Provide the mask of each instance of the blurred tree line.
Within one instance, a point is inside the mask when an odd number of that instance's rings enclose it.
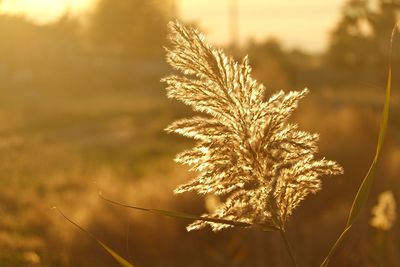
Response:
[[[165,44],[168,20],[174,17],[173,1],[151,0],[99,0],[85,24],[66,14],[57,22],[45,25],[37,25],[21,17],[0,15],[0,33],[3,37],[0,46],[0,86],[5,87],[16,87],[28,85],[34,87],[61,87],[66,89],[81,88],[110,88],[124,84],[130,87],[135,81],[148,77],[161,76],[166,69],[164,62],[164,53],[162,48]],[[272,88],[286,89],[307,86],[315,88],[326,86],[345,87],[352,85],[381,85],[385,80],[390,35],[399,13],[400,7],[400,0],[348,0],[343,6],[340,19],[330,34],[329,46],[323,54],[313,55],[297,49],[289,50],[284,48],[277,39],[269,39],[260,43],[249,41],[242,52],[250,54],[256,77]],[[400,55],[396,50],[393,57],[394,66],[399,65]]]
[[[29,87],[33,89],[63,89],[68,90],[97,89],[125,86],[132,88],[132,83],[138,80],[157,75],[165,69],[163,46],[165,43],[168,21],[173,16],[170,12],[169,1],[155,0],[100,0],[86,21],[80,21],[67,13],[57,21],[50,24],[38,25],[21,16],[13,16],[5,14],[0,14],[0,34],[3,38],[0,44],[0,88],[10,88]]]
[[[277,40],[270,39],[260,44],[250,43],[247,49],[252,57],[252,61],[260,78],[264,75],[266,83],[275,88],[287,88],[288,86],[301,87],[305,85],[315,88],[327,86],[338,88],[346,88],[350,86],[373,88],[382,87],[385,83],[387,71],[391,32],[399,16],[400,6],[400,0],[348,0],[342,7],[340,19],[330,34],[328,48],[323,54],[313,55],[297,50],[284,50]],[[399,70],[400,64],[399,42],[395,40],[393,49],[392,62],[393,70]],[[258,73],[259,70],[264,74]]]
[[[341,18],[336,27],[331,34],[331,38],[329,47],[325,57],[327,67],[331,73],[331,80],[334,85],[339,85],[344,83],[355,83],[358,81],[363,81],[374,84],[381,84],[385,82],[388,62],[391,33],[394,26],[397,20],[400,9],[400,0],[379,0],[375,1],[365,0],[350,0],[343,7]],[[392,62],[395,69],[399,66],[400,55],[397,48],[393,52]],[[399,47],[398,42],[394,42],[394,48]]]
[[[163,53],[162,46],[167,34],[166,25],[172,14],[168,14],[168,5],[159,0],[119,0],[115,1],[105,0],[101,0],[96,7],[92,17],[89,32],[93,47],[102,51],[142,58],[160,57]]]

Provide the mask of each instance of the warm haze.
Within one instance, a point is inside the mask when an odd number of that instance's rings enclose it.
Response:
[[[374,157],[387,79],[390,38],[393,26],[400,17],[400,0],[200,0],[0,0],[0,267],[81,267],[85,266],[108,267],[117,265],[105,251],[51,208],[55,206],[70,219],[91,233],[135,266],[192,267],[287,267],[298,263],[299,267],[320,266],[346,224],[353,199]],[[400,34],[393,37],[392,69],[393,81],[388,131],[377,167],[369,198],[353,226],[330,259],[329,267],[380,266],[400,266],[400,229],[399,224],[400,178],[400,78]],[[236,227],[213,233],[208,226],[204,230],[187,232],[185,228],[193,221],[163,217],[110,205],[105,199],[139,207],[150,208],[153,212],[215,223],[229,224]],[[333,165],[322,157],[338,163],[346,172],[330,177],[323,175]],[[175,154],[177,161],[191,166],[177,164],[173,161]],[[354,208],[353,219],[360,210]],[[171,132],[194,138],[184,138]],[[336,167],[332,173],[342,171]]]
[[[262,40],[269,36],[273,36],[282,41],[286,47],[298,47],[311,52],[320,52],[325,48],[328,41],[329,33],[337,21],[340,9],[344,2],[343,0],[327,0],[323,1],[315,0],[298,1],[282,0],[236,0],[239,8],[239,40],[243,44],[249,39]],[[230,40],[229,27],[229,11],[231,0],[216,1],[210,0],[176,0],[178,16],[187,21],[195,22],[206,31],[210,40],[220,45],[226,45]],[[7,13],[22,13],[39,22],[46,22],[54,20],[60,16],[67,10],[74,14],[83,14],[88,11],[96,0],[4,0],[0,11]]]

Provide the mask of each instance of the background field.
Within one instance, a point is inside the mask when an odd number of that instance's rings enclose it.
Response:
[[[164,133],[163,129],[173,120],[190,115],[191,111],[181,104],[166,98],[164,87],[158,80],[172,71],[164,62],[162,46],[166,44],[166,22],[175,16],[165,1],[100,0],[97,8],[83,23],[67,14],[54,23],[38,25],[22,17],[0,14],[0,266],[117,266],[112,260],[86,236],[71,226],[50,208],[55,205],[71,218],[82,225],[138,266],[288,266],[289,260],[279,235],[262,233],[254,230],[229,230],[215,234],[208,230],[186,233],[186,222],[142,213],[111,206],[97,197],[99,191],[112,199],[141,206],[176,210],[199,214],[205,210],[203,198],[193,194],[173,195],[172,188],[195,175],[172,161],[176,153],[193,145],[190,140]],[[306,86],[312,90],[291,119],[304,130],[320,133],[320,154],[341,163],[345,170],[343,176],[324,179],[322,192],[306,200],[289,223],[288,233],[301,266],[316,266],[326,254],[345,223],[352,199],[373,158],[384,94],[389,34],[398,12],[398,3],[394,1],[378,1],[378,9],[359,4],[365,1],[348,1],[331,36],[329,47],[322,53],[309,54],[298,49],[285,49],[278,40],[265,36],[264,41],[249,41],[239,47],[234,41],[226,49],[237,58],[249,54],[255,77],[266,84],[270,95],[276,90],[299,90]],[[394,92],[389,132],[368,206],[334,258],[331,266],[400,266],[400,223],[396,223],[389,233],[381,233],[369,226],[370,210],[380,192],[391,189],[400,202],[400,152],[399,41],[396,37],[393,59]]]

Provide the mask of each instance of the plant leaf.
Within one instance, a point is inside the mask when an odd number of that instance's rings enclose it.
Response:
[[[53,207],[60,215],[70,223],[86,234],[91,238],[98,243],[98,245],[104,249],[105,251],[109,253],[111,257],[113,257],[115,261],[119,263],[121,267],[135,267],[108,246],[100,240],[97,238],[91,233],[70,219],[60,210],[56,207]]]
[[[351,226],[360,212],[361,209],[365,204],[367,200],[374,177],[377,162],[381,152],[384,141],[386,135],[388,122],[390,102],[391,86],[391,68],[389,68],[388,73],[388,77],[386,91],[386,97],[382,115],[381,123],[376,152],[374,159],[367,174],[358,190],[357,194],[353,202],[347,222],[346,227]]]
[[[96,240],[99,245],[100,245],[122,266],[125,267],[134,267],[133,265],[123,258],[109,247],[106,245],[101,241],[97,239]]]
[[[193,220],[197,220],[216,223],[226,224],[239,227],[254,227],[259,228],[264,231],[274,231],[279,230],[277,227],[271,224],[252,224],[244,222],[215,218],[205,217],[180,212],[172,211],[157,209],[153,209],[134,206],[125,204],[106,198],[102,194],[98,194],[102,199],[112,204],[132,209],[149,212],[155,214],[181,219]]]
[[[391,67],[389,64],[388,76],[387,80],[386,93],[385,101],[381,120],[379,134],[376,151],[374,158],[368,171],[359,188],[352,205],[345,228],[330,250],[327,256],[324,260],[320,267],[324,267],[328,266],[329,261],[332,254],[334,253],[338,246],[342,241],[344,237],[350,229],[364,206],[368,198],[370,191],[372,185],[374,180],[376,167],[384,142],[387,130],[390,104],[391,88],[391,82],[392,78],[391,71]],[[393,35],[395,31],[394,28]]]

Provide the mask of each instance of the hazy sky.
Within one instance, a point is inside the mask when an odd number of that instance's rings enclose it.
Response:
[[[269,36],[274,36],[282,41],[285,46],[292,47],[296,46],[311,51],[320,51],[324,49],[328,40],[329,32],[338,20],[340,9],[345,0],[237,0],[239,8],[239,38],[242,44],[249,38],[261,41]],[[221,45],[227,44],[229,40],[229,5],[231,0],[176,0],[178,15],[185,20],[197,22],[207,34],[208,39]],[[40,21],[48,21],[56,18],[67,9],[75,13],[83,13],[90,8],[91,4],[97,0],[4,0],[0,10],[4,12],[26,12],[30,17]]]

